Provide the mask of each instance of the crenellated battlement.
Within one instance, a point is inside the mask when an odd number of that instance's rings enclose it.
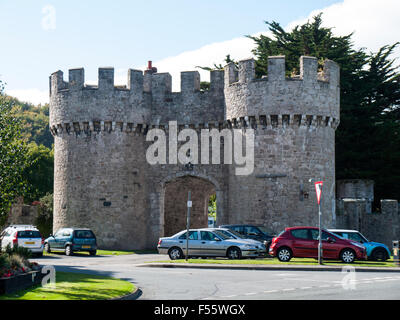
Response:
[[[317,114],[328,117],[339,119],[340,90],[339,86],[340,74],[339,66],[334,61],[326,60],[322,71],[318,73],[318,61],[315,57],[301,56],[300,61],[300,74],[289,78],[285,76],[285,56],[270,56],[268,60],[268,75],[260,79],[255,77],[255,61],[251,59],[243,60],[238,63],[238,67],[232,62],[225,67],[225,85],[226,115],[227,119],[265,114]]]
[[[98,86],[85,84],[85,73],[83,68],[68,70],[68,82],[64,78],[63,71],[57,71],[50,76],[50,91],[51,107],[50,121],[52,125],[60,123],[81,122],[88,120],[95,121],[99,120],[131,123],[166,123],[172,119],[185,124],[206,121],[222,121],[224,117],[224,71],[216,70],[210,72],[210,90],[200,91],[200,75],[198,71],[191,71],[181,72],[181,92],[172,92],[172,76],[168,73],[147,73],[139,70],[129,69],[127,76],[127,84],[122,86],[116,86],[114,80],[114,68],[98,68]]]
[[[70,90],[74,91],[87,89],[92,90],[96,89],[103,92],[107,91],[111,94],[115,90],[129,91],[135,93],[142,93],[144,92],[156,94],[165,94],[172,93],[172,76],[168,73],[143,74],[142,70],[129,69],[127,76],[127,84],[122,86],[116,86],[114,82],[114,68],[110,67],[98,68],[98,85],[96,86],[85,84],[85,73],[83,68],[76,68],[68,70],[68,81],[64,81],[64,73],[61,71],[54,72],[50,77],[50,95],[54,95],[60,92]],[[200,75],[198,71],[183,71],[181,74],[181,94],[187,94],[200,92]],[[221,90],[224,86],[223,70],[212,70],[210,73],[210,91]]]
[[[198,71],[181,71],[181,92],[172,92],[172,76],[168,73],[153,73],[132,69],[128,69],[126,85],[116,86],[114,80],[114,68],[108,67],[98,68],[98,86],[85,84],[85,72],[83,68],[69,69],[67,82],[62,71],[54,72],[50,78],[50,92],[51,106],[50,119],[51,127],[64,123],[76,123],[105,121],[154,125],[164,125],[171,121],[188,124],[232,121],[246,117],[267,118],[271,115],[288,115],[293,122],[297,115],[316,115],[323,118],[334,119],[334,123],[339,123],[339,77],[340,73],[338,65],[332,61],[325,61],[323,70],[319,72],[317,58],[304,56],[300,58],[300,74],[290,78],[285,77],[285,56],[273,56],[268,58],[268,75],[260,79],[255,77],[255,60],[249,59],[240,61],[237,68],[234,63],[230,63],[222,70],[210,71],[210,89],[205,91],[200,90],[200,75]]]
[[[265,81],[270,83],[284,81],[296,81],[301,80],[305,83],[315,83],[319,81],[329,83],[330,87],[336,87],[339,85],[340,75],[340,70],[338,65],[334,62],[330,60],[326,60],[322,71],[318,72],[318,61],[316,57],[304,56],[300,57],[300,74],[292,77],[286,77],[285,72],[285,56],[270,56],[268,59],[268,75],[260,79],[256,78],[255,73],[255,59],[249,59],[238,61],[238,67],[233,63],[229,63],[225,68],[225,85],[228,86],[237,83],[245,83],[253,81]]]

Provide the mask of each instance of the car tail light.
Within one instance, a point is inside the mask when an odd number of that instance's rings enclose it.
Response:
[[[18,243],[18,232],[16,232],[14,237],[12,241],[14,245]]]
[[[44,242],[45,240],[42,236],[41,240],[41,244],[44,245]]]
[[[162,241],[163,240],[159,239],[158,245],[161,245]]]

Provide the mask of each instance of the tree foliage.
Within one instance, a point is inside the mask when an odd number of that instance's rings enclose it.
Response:
[[[323,59],[330,59],[338,63],[341,69],[341,123],[336,132],[336,179],[352,179],[359,178],[375,180],[375,200],[392,197],[400,200],[400,170],[398,165],[400,161],[400,108],[400,91],[399,70],[391,56],[398,43],[384,46],[375,53],[367,53],[364,48],[355,49],[352,40],[352,34],[338,37],[333,34],[332,28],[322,27],[322,17],[320,13],[311,20],[287,33],[277,22],[266,22],[273,37],[262,35],[256,37],[248,36],[256,42],[256,47],[253,52],[256,57],[256,72],[258,76],[267,74],[268,56],[275,55],[286,55],[286,74],[299,74],[299,58],[303,55],[309,55],[318,58],[319,68],[323,68]]]
[[[7,99],[3,93],[4,86],[0,81],[0,216],[5,215],[8,211],[12,203],[17,196],[24,194],[28,192],[28,187],[23,175],[23,172],[29,164],[26,155],[27,151],[26,146],[21,137],[21,126],[20,122],[16,117],[12,110],[13,108],[13,102]]]
[[[29,186],[29,190],[24,196],[25,202],[29,203],[39,199],[47,194],[53,192],[54,161],[54,154],[52,150],[42,145],[38,145],[34,142],[27,145],[27,157],[29,165],[24,169],[23,174],[25,180]]]

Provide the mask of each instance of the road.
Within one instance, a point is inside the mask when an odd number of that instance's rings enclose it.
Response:
[[[143,292],[139,299],[146,300],[274,300],[282,299],[289,300],[385,300],[400,299],[400,273],[386,272],[350,272],[344,273],[336,271],[247,270],[166,268],[142,267],[145,262],[153,262],[163,260],[168,260],[168,256],[153,254],[92,257],[85,255],[67,257],[60,254],[31,260],[43,265],[54,265],[57,271],[79,272],[105,275],[123,279],[132,282]]]

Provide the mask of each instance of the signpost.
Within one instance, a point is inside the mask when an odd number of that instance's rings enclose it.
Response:
[[[320,203],[322,191],[323,181],[319,181],[314,183],[315,187],[318,205],[319,217],[319,234],[318,253],[318,262],[321,266],[322,262],[322,241],[321,222],[321,215]]]
[[[191,191],[188,192],[187,210],[187,224],[186,241],[186,253],[185,260],[188,261],[189,243],[189,237],[190,219],[190,209],[192,206],[191,195]]]

